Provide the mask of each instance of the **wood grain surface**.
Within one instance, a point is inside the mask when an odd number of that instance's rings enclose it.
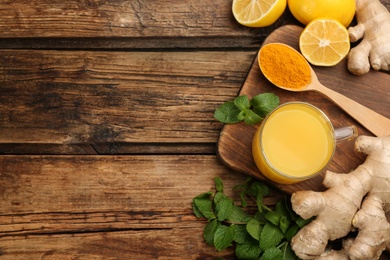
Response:
[[[383,72],[372,71],[364,76],[358,77],[353,75],[347,71],[346,58],[335,67],[313,67],[321,83],[326,86],[360,103],[385,116],[390,118],[390,74]],[[249,126],[242,123],[224,126],[218,142],[218,154],[222,161],[233,169],[253,176],[270,183],[279,189],[289,193],[299,190],[323,190],[322,180],[325,172],[309,180],[294,184],[285,185],[269,182],[257,168],[252,158],[251,145],[254,133],[258,126]],[[260,93],[271,92],[279,96],[281,103],[292,101],[304,101],[315,105],[326,113],[335,127],[354,125],[358,128],[359,135],[373,135],[364,128],[324,95],[316,92],[307,92],[295,93],[277,88],[265,79],[260,70],[256,57],[241,90],[239,95],[247,95],[251,97]],[[338,143],[334,157],[328,169],[335,172],[347,173],[354,169],[364,161],[365,156],[354,151],[354,140]],[[287,25],[276,30],[265,40],[264,44],[272,42],[281,42],[298,49],[298,39],[303,27]]]
[[[222,124],[214,120],[213,112],[219,104],[237,95],[240,86],[245,78],[254,57],[252,52],[238,51],[206,52],[110,52],[23,50],[5,50],[0,53],[1,86],[0,109],[0,153],[34,153],[40,148],[42,153],[66,153],[82,154],[145,153],[149,150],[162,153],[172,147],[171,153],[181,152],[171,144],[182,143],[182,152],[191,153],[215,153],[215,146]]]
[[[205,244],[202,233],[207,221],[194,218],[191,202],[194,196],[213,189],[213,178],[219,176],[224,180],[226,192],[238,203],[239,197],[231,189],[235,185],[243,182],[247,176],[228,167],[216,156],[217,142],[223,126],[212,117],[217,106],[236,97],[250,70],[258,49],[268,35],[276,29],[287,24],[299,24],[287,9],[273,26],[262,28],[248,28],[237,24],[231,12],[231,1],[188,0],[184,1],[162,0],[144,1],[110,0],[39,0],[0,0],[0,259],[198,259],[236,259],[232,248],[220,252]],[[361,92],[336,84],[332,87],[375,109],[375,100],[367,99],[366,78],[362,78]],[[279,190],[274,190],[265,203],[271,207],[286,194]],[[389,9],[390,0],[380,0]],[[382,111],[388,113],[389,107],[383,106]]]
[[[220,163],[216,156],[185,155],[179,156],[162,155],[116,156],[35,156],[9,155],[0,157],[0,206],[1,210],[0,227],[0,251],[2,259],[68,259],[68,257],[86,259],[126,259],[130,256],[145,259],[165,258],[172,259],[210,259],[218,256],[232,259],[233,250],[218,252],[205,244],[202,237],[205,221],[197,219],[192,212],[192,198],[204,192],[214,190],[213,178],[219,175],[224,181],[226,194],[239,202],[239,194],[232,191],[233,186],[244,181],[246,177],[233,172]],[[273,205],[284,195],[275,193],[266,198],[267,205]]]
[[[54,0],[29,1],[25,0],[0,1],[0,48],[32,48],[83,49],[88,48],[99,49],[103,48],[108,49],[118,48],[122,49],[191,48],[239,48],[246,47],[257,48],[267,35],[276,28],[292,20],[291,15],[288,11],[271,26],[258,29],[254,29],[241,26],[234,20],[231,10],[231,2],[223,0],[195,0],[177,1],[167,0],[151,1],[139,0],[135,1],[119,0],[112,1],[102,0],[70,0],[66,1]]]

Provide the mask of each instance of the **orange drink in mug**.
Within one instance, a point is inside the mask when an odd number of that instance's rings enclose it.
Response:
[[[255,163],[264,176],[277,183],[288,184],[299,182],[313,177],[322,172],[332,160],[336,146],[337,141],[348,139],[357,136],[357,131],[356,127],[352,126],[334,129],[328,117],[318,108],[308,103],[300,102],[290,102],[279,106],[268,115],[257,130],[254,136],[252,144],[252,152]]]

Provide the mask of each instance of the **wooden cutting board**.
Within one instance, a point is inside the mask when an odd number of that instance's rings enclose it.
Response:
[[[360,103],[385,116],[390,118],[390,73],[371,71],[363,76],[352,75],[347,69],[347,60],[345,59],[337,65],[332,67],[313,67],[321,83],[326,86]],[[274,183],[267,180],[257,168],[252,158],[251,147],[252,138],[258,126],[249,126],[242,123],[236,124],[226,124],[223,128],[219,138],[217,150],[218,155],[225,164],[235,170],[247,174],[264,181],[289,194],[299,190],[324,190],[322,183],[325,172],[312,179],[295,184],[286,185]],[[327,114],[335,128],[348,125],[355,125],[358,129],[360,135],[373,135],[364,128],[324,95],[317,92],[305,92],[297,93],[279,89],[266,80],[259,68],[257,56],[238,95],[246,95],[252,97],[260,93],[271,92],[279,96],[281,104],[290,101],[301,101],[308,102],[320,108]],[[364,162],[365,156],[354,151],[354,145],[355,139],[337,144],[336,152],[328,170],[340,173],[348,173]],[[298,49],[299,36],[303,28],[291,25],[287,25],[276,30],[263,43],[279,42],[287,44]]]

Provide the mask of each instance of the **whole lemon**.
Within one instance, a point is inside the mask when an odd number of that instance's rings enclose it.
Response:
[[[295,18],[303,24],[306,25],[313,20],[319,18],[331,18],[337,20],[346,27],[351,23],[355,14],[356,7],[355,0],[288,0],[288,6],[291,12]]]

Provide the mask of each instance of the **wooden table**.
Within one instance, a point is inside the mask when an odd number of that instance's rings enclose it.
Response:
[[[218,176],[224,180],[229,195],[233,186],[244,181],[246,176],[224,166],[216,155],[216,144],[223,125],[213,119],[213,112],[217,106],[237,95],[259,48],[265,37],[284,24],[298,24],[287,10],[273,26],[259,29],[246,28],[236,23],[231,13],[231,1],[219,0],[156,1],[50,0],[33,1],[17,0],[0,2],[0,255],[2,259],[209,259],[219,256],[234,260],[233,250],[219,252],[205,244],[201,235],[206,221],[196,219],[192,211],[192,198],[201,193],[213,189],[213,177]],[[284,194],[276,192],[266,200],[271,205]],[[390,1],[384,0],[385,5],[390,9]]]

